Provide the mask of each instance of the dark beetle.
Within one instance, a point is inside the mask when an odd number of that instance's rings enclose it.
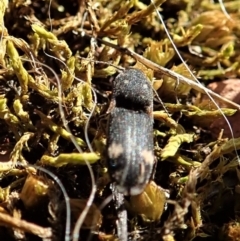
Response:
[[[150,83],[146,77],[143,72],[137,69],[128,69],[118,75],[113,82],[113,87],[111,104],[110,109],[113,106],[139,111],[143,111],[148,113],[152,116],[153,96],[152,88]]]
[[[112,178],[116,183],[118,191],[126,195],[138,195],[143,191],[151,176],[154,164],[153,141],[153,119],[152,115],[153,97],[151,85],[144,74],[140,70],[134,69],[128,69],[118,75],[114,81],[113,86],[112,100],[109,109],[110,114],[108,128],[107,150],[108,164],[108,168]]]

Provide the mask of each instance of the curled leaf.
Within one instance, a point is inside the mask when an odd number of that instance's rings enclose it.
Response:
[[[47,179],[43,177],[29,174],[26,180],[25,181],[24,185],[20,194],[20,198],[26,208],[30,208],[35,207],[43,201],[47,196],[49,188],[49,186],[46,182]]]
[[[157,186],[155,182],[151,181],[146,187],[144,191],[140,194],[135,196],[131,196],[130,199],[130,210],[134,213],[141,216],[145,222],[154,222],[159,221],[162,214],[163,213],[166,200],[166,195],[164,190],[158,186]]]
[[[170,157],[171,157],[175,156],[179,148],[182,143],[186,142],[188,143],[193,142],[194,138],[194,134],[178,134],[180,135],[173,136],[169,138],[168,143],[163,149],[160,156],[161,156],[161,159],[164,160]]]

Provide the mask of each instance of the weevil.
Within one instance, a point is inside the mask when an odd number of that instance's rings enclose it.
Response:
[[[112,98],[108,112],[110,113],[108,127],[107,152],[108,166],[109,172],[112,178],[116,183],[116,187],[121,194],[128,195],[137,195],[141,193],[151,178],[153,168],[155,160],[153,150],[153,118],[152,114],[153,102],[153,95],[151,85],[147,78],[141,70],[135,69],[127,69],[116,77],[113,83],[113,87]]]

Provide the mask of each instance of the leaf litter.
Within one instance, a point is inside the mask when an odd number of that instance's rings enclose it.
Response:
[[[1,128],[0,143],[1,150],[0,177],[0,235],[7,240],[70,240],[109,240],[117,240],[117,217],[105,161],[106,128],[107,120],[106,112],[110,100],[111,82],[119,70],[131,66],[141,69],[153,84],[155,94],[154,109],[154,139],[157,164],[154,179],[139,196],[126,197],[125,202],[128,213],[127,227],[129,240],[236,240],[240,237],[239,218],[239,163],[238,150],[240,146],[239,137],[232,128],[234,124],[227,119],[239,113],[239,103],[229,100],[204,87],[209,84],[239,78],[239,4],[239,0],[213,2],[209,0],[197,1],[131,1],[39,1],[5,0],[0,2],[1,39],[0,58],[0,124]],[[219,118],[227,124],[213,136],[210,129],[213,124],[218,125]],[[168,192],[167,198],[163,193]]]

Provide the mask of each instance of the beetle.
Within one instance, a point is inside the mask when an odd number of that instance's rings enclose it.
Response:
[[[154,149],[153,140],[153,117],[152,113],[153,105],[153,95],[151,85],[147,78],[141,70],[129,68],[118,75],[113,82],[112,98],[110,104],[109,111],[109,116],[107,146],[107,159],[108,169],[112,179],[116,182],[116,189],[125,195],[137,195],[141,193],[151,178],[153,168],[155,161],[153,150]]]

